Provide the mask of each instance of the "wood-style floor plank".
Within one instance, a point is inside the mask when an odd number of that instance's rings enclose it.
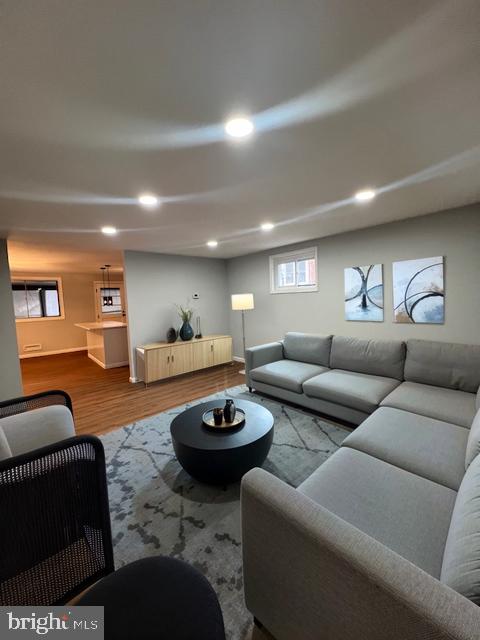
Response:
[[[126,367],[104,370],[89,359],[85,352],[22,359],[21,363],[24,391],[25,395],[51,389],[63,389],[72,396],[76,430],[78,434],[101,434],[113,429],[182,404],[245,382],[245,377],[237,372],[244,366],[239,363],[223,365],[152,384],[145,389],[143,383],[133,384],[129,382],[129,369]]]

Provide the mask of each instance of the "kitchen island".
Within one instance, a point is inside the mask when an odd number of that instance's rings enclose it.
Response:
[[[128,365],[128,353],[127,324],[123,322],[113,321],[103,321],[99,322],[88,322],[75,324],[75,326],[85,330],[87,334],[88,357],[105,369],[119,367]]]

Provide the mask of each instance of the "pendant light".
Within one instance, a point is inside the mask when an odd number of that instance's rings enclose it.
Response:
[[[102,275],[102,305],[103,307],[107,306],[108,303],[106,294],[105,279],[105,274],[106,266],[103,266],[99,269],[101,269]]]
[[[113,306],[113,297],[111,294],[111,290],[110,279],[109,268],[111,267],[110,263],[105,265],[106,270],[108,287],[107,304],[107,306]]]

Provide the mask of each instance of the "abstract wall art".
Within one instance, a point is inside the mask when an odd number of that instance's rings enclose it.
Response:
[[[346,268],[344,272],[345,294],[345,319],[349,321],[375,321],[379,322],[383,321],[383,264],[375,264],[364,266]]]
[[[444,323],[444,303],[445,299],[444,282],[444,257],[439,257],[426,258],[401,261],[393,263],[393,283],[394,317],[396,323],[425,323],[440,324]]]

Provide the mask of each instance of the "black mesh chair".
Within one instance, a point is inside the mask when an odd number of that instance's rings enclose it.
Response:
[[[90,585],[114,570],[103,446],[97,438],[88,436],[71,438],[0,462],[0,506],[3,522],[0,528],[0,606],[25,605],[50,605],[66,603]]]
[[[215,593],[205,577],[184,562],[170,558],[149,558],[136,561],[114,572],[114,567],[104,451],[101,441],[93,436],[78,436],[0,462],[0,506],[2,517],[0,529],[0,606],[48,606],[65,604],[84,592],[74,603],[78,605],[100,605],[105,607],[105,637],[117,640],[134,638],[180,640],[225,640],[222,612]]]

